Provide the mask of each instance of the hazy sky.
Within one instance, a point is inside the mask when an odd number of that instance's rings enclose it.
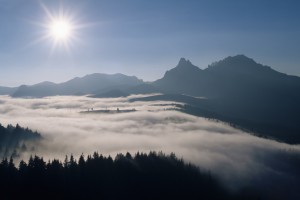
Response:
[[[243,0],[209,0],[205,1],[197,0],[153,0],[149,1],[133,0],[71,0],[67,1],[51,0],[46,1],[30,0],[0,0],[0,85],[15,86],[22,84],[31,84],[46,80],[60,82],[74,77],[96,72],[109,73],[122,73],[130,75],[135,75],[145,80],[154,80],[161,77],[167,69],[173,68],[181,57],[185,57],[201,68],[206,68],[211,62],[219,60],[229,55],[244,54],[263,64],[270,65],[275,69],[290,74],[300,75],[300,1],[296,0]],[[72,25],[80,25],[81,28],[74,31],[78,39],[69,41],[69,53],[61,43],[53,49],[54,40],[50,38],[38,41],[38,39],[48,34],[47,29],[41,25],[49,25],[49,18],[42,6],[43,4],[56,17],[61,7],[64,14],[72,17]]]

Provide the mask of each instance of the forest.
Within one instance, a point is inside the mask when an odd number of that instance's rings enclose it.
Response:
[[[3,199],[210,199],[214,200],[221,199],[258,199],[255,193],[244,192],[234,193],[230,192],[222,186],[216,178],[207,171],[203,171],[191,164],[185,163],[182,159],[178,159],[174,153],[167,155],[161,152],[153,152],[147,154],[138,152],[133,157],[130,153],[122,154],[117,154],[114,159],[110,156],[104,156],[96,152],[86,157],[82,154],[77,161],[73,155],[65,157],[63,162],[56,159],[50,160],[46,162],[42,157],[36,156],[31,156],[28,162],[20,161],[19,165],[15,166],[13,158],[8,159],[4,158],[0,165],[0,191]]]
[[[10,124],[5,127],[0,124],[0,157],[7,157],[11,156],[14,157],[18,157],[20,151],[27,151],[34,150],[32,145],[30,145],[30,142],[36,141],[42,139],[42,136],[36,131],[32,131],[31,129],[22,127],[18,124],[15,125],[17,126],[10,125]]]

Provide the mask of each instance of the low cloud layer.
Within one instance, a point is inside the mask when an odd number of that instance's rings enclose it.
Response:
[[[263,187],[276,187],[275,181],[289,184],[291,189],[299,183],[300,145],[290,145],[253,136],[231,127],[225,124],[189,115],[176,111],[168,110],[171,106],[156,106],[167,102],[128,102],[128,98],[96,99],[85,97],[51,97],[40,99],[14,99],[7,96],[0,96],[0,123],[4,125],[18,123],[24,127],[28,127],[41,133],[45,140],[35,148],[35,153],[46,158],[59,158],[63,159],[66,154],[72,154],[78,157],[81,153],[88,154],[96,151],[100,153],[114,155],[119,152],[147,152],[151,150],[162,151],[166,153],[175,152],[178,157],[182,157],[187,161],[196,164],[203,170],[209,170],[216,175],[230,187],[264,184]],[[97,109],[136,109],[136,112],[113,114],[84,114],[79,111],[85,111],[90,108]],[[23,158],[28,158],[29,154],[22,154]]]

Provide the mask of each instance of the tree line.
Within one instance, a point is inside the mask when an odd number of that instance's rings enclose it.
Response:
[[[18,155],[18,150],[24,151],[28,150],[28,146],[27,143],[31,141],[35,141],[40,139],[42,138],[40,134],[36,131],[34,131],[28,128],[25,128],[21,127],[18,123],[16,126],[10,125],[10,124],[5,127],[4,126],[0,124],[0,158],[10,156],[17,157]]]
[[[15,166],[13,158],[8,159],[4,158],[0,164],[0,198],[3,199],[108,199],[211,199],[215,200],[222,199],[231,199],[235,196],[230,195],[209,172],[201,171],[193,165],[185,163],[182,159],[178,159],[174,154],[166,155],[161,152],[137,153],[133,156],[129,153],[124,154],[117,154],[114,159],[110,156],[104,156],[96,152],[86,157],[82,154],[77,161],[73,156],[66,156],[65,160],[61,161],[57,159],[50,160],[46,162],[43,157],[35,156],[31,156],[27,162],[21,160],[18,166]]]

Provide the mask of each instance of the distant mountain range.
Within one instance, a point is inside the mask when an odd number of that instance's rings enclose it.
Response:
[[[19,88],[17,87],[4,87],[0,86],[0,95],[11,95]]]
[[[194,65],[188,60],[181,58],[177,66],[166,72],[162,78],[150,83],[146,83],[134,76],[128,76],[121,74],[108,75],[106,74],[93,74],[80,78],[75,78],[66,82],[58,84],[49,82],[45,82],[30,86],[23,85],[17,88],[0,87],[0,94],[6,94],[15,97],[40,97],[56,95],[90,95],[94,97],[113,97],[126,96],[132,94],[162,93],[168,96],[168,100],[179,101],[178,95],[181,95],[180,99],[186,99],[181,96],[202,97],[206,99],[203,105],[204,100],[197,99],[192,103],[186,102],[189,106],[193,106],[194,110],[199,110],[193,113],[190,107],[186,110],[191,114],[200,115],[199,109],[214,113],[214,118],[218,118],[235,124],[263,135],[268,136],[291,143],[300,143],[300,77],[287,75],[276,71],[269,67],[257,63],[253,60],[243,55],[232,56],[213,63],[203,70]],[[164,95],[156,99],[166,98]]]
[[[125,89],[142,84],[143,84],[143,81],[139,79],[134,76],[128,76],[121,74],[114,74],[112,75],[97,73],[91,74],[80,78],[77,77],[66,82],[60,83],[58,84],[50,82],[44,82],[29,86],[25,85],[22,85],[12,92],[6,89],[12,97],[41,97],[59,95],[77,95],[98,94],[103,92],[107,92],[110,90],[121,89]]]
[[[228,57],[223,60],[214,63],[203,70],[194,65],[188,60],[181,58],[177,66],[166,72],[162,78],[153,82],[146,83],[134,76],[129,76],[121,74],[106,74],[98,73],[87,75],[83,77],[78,77],[62,83],[55,83],[46,81],[33,85],[23,85],[13,88],[0,86],[0,95],[10,95],[13,97],[40,97],[58,95],[96,95],[100,96],[105,93],[118,90],[124,93],[132,94],[164,93],[169,93],[184,94],[204,97],[212,99],[224,98],[228,98],[232,101],[233,97],[244,98],[260,97],[262,92],[265,97],[267,92],[270,97],[277,98],[278,95],[288,98],[297,96],[298,98],[300,94],[291,92],[300,90],[300,77],[287,75],[276,71],[269,67],[257,63],[253,60],[243,55],[236,55],[238,56]]]

